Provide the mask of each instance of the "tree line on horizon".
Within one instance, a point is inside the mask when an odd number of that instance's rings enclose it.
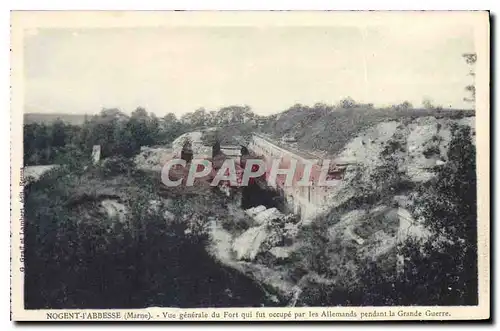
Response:
[[[233,105],[210,111],[202,108],[178,117],[173,113],[168,113],[161,118],[139,106],[130,116],[116,108],[104,109],[98,114],[86,117],[82,125],[71,124],[59,119],[51,123],[28,123],[24,125],[23,145],[24,149],[24,165],[39,165],[68,162],[68,157],[77,159],[90,155],[93,145],[101,145],[101,153],[103,157],[114,155],[118,156],[131,157],[139,152],[141,146],[167,145],[184,133],[206,127],[223,126],[246,123],[251,123],[257,126],[277,120],[279,114],[267,116],[260,116],[254,113],[248,105]],[[282,113],[293,111],[319,110],[325,113],[333,112],[338,109],[375,109],[373,103],[360,103],[347,96],[334,105],[319,102],[309,106],[298,103],[290,107]],[[408,100],[388,108],[397,111],[408,111],[414,108]],[[423,103],[424,108],[430,110],[441,110],[442,106],[435,106],[430,99],[424,98]]]
[[[65,163],[72,158],[76,160],[90,156],[93,145],[101,145],[101,157],[116,156],[131,157],[139,152],[141,146],[167,145],[184,133],[197,129],[203,126],[212,126],[236,124],[255,120],[260,118],[252,112],[249,106],[229,106],[221,108],[218,112],[213,111],[209,112],[202,108],[191,113],[185,114],[178,119],[173,113],[169,113],[163,117],[159,117],[153,113],[148,113],[143,107],[138,107],[130,116],[115,108],[102,110],[99,114],[86,117],[82,125],[70,124],[58,119],[52,123],[33,123],[25,124],[23,133],[24,165],[38,165],[58,163]]]

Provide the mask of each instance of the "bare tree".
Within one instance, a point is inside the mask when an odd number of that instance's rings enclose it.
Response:
[[[477,61],[477,54],[475,53],[464,53],[462,55],[466,62],[469,67],[469,74],[472,78],[472,84],[465,86],[465,90],[472,96],[470,98],[466,97],[464,97],[464,101],[468,102],[475,103],[476,98],[475,77],[475,65]]]

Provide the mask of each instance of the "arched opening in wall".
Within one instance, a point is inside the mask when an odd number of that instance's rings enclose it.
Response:
[[[264,174],[260,177],[249,181],[248,185],[241,188],[242,192],[241,199],[241,208],[246,209],[262,205],[268,208],[276,208],[282,212],[287,212],[287,205],[285,195],[282,190],[283,189],[270,187],[267,182]],[[258,149],[264,153],[256,153],[258,150],[248,150],[248,158],[256,158],[264,161],[266,167],[270,166],[269,165],[266,159],[269,158],[269,148],[262,146]],[[241,164],[242,168],[245,168],[245,164]],[[259,154],[263,156],[257,156],[254,154]],[[243,161],[246,158],[242,158]]]
[[[268,208],[276,208],[282,212],[286,212],[286,204],[284,196],[280,191],[280,189],[275,189],[268,187],[261,183],[249,183],[249,185],[242,188],[242,199],[241,206],[243,209],[247,209],[258,206],[262,205]]]

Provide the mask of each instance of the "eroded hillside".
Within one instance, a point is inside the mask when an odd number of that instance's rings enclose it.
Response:
[[[424,251],[432,240],[435,246],[465,239],[454,234],[439,230],[428,224],[433,221],[435,199],[453,209],[452,202],[460,201],[462,192],[454,191],[453,184],[448,183],[450,191],[438,196],[430,194],[443,180],[443,173],[454,173],[456,180],[474,180],[465,189],[468,193],[475,184],[475,177],[460,179],[470,171],[462,167],[475,162],[465,151],[463,156],[457,150],[457,144],[467,146],[475,137],[475,117],[456,119],[447,117],[421,116],[421,117],[382,121],[362,130],[339,150],[338,157],[349,160],[354,166],[349,167],[344,180],[330,191],[327,201],[319,215],[311,221],[299,220],[291,215],[283,215],[263,206],[245,211],[253,220],[243,233],[218,232],[217,236],[225,238],[214,242],[220,248],[221,260],[229,265],[237,263],[260,282],[270,286],[287,298],[290,305],[313,305],[319,302],[325,302],[325,298],[319,299],[318,289],[339,297],[328,302],[362,304],[366,302],[361,289],[367,287],[366,279],[378,273],[367,272],[368,265],[385,274],[385,282],[399,283],[398,279],[408,272],[410,254],[405,251],[410,243],[417,242],[413,249]],[[475,216],[465,214],[457,207],[449,213],[468,219]],[[371,304],[384,304],[380,301]]]
[[[261,131],[271,134],[278,138],[285,136],[295,136],[299,149],[325,151],[331,154],[336,154],[352,139],[356,137],[360,132],[381,122],[396,121],[411,121],[420,117],[432,116],[438,118],[458,119],[465,117],[474,116],[474,111],[464,110],[410,109],[403,110],[391,109],[379,109],[363,107],[357,107],[348,109],[321,107],[312,107],[297,105],[279,114],[270,116],[265,124],[261,127]]]

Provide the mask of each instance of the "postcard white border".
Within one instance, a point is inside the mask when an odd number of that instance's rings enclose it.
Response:
[[[205,26],[282,26],[291,25],[300,26],[337,25],[358,26],[365,25],[404,24],[420,15],[426,15],[427,24],[436,24],[436,28],[459,21],[470,23],[474,28],[476,50],[478,57],[476,76],[477,80],[477,100],[476,104],[478,195],[478,232],[479,306],[435,307],[375,307],[295,308],[221,308],[191,309],[149,308],[145,310],[112,310],[124,314],[130,311],[148,311],[153,316],[160,316],[165,312],[177,313],[181,312],[206,312],[210,314],[217,311],[223,316],[224,311],[236,313],[251,311],[264,311],[269,315],[275,312],[305,312],[320,313],[326,310],[333,310],[337,312],[348,312],[354,309],[359,314],[375,310],[382,312],[415,311],[439,310],[449,312],[449,317],[434,317],[418,316],[400,317],[396,316],[395,320],[406,320],[487,319],[490,313],[490,265],[489,261],[490,243],[489,225],[490,221],[490,177],[489,160],[490,156],[489,107],[489,51],[490,45],[488,12],[312,12],[156,12],[152,11],[144,12],[50,12],[33,12],[27,11],[11,13],[11,80],[12,84],[11,123],[11,194],[12,198],[11,207],[12,307],[13,319],[19,321],[49,320],[47,313],[62,312],[82,312],[82,310],[25,310],[23,306],[23,276],[20,271],[21,243],[19,198],[21,193],[20,172],[22,165],[23,74],[23,33],[25,29],[56,27],[76,28],[109,27]],[[184,319],[187,320],[242,320],[231,318],[220,317],[204,319]],[[367,320],[392,320],[389,317],[364,319]],[[104,310],[85,310],[84,313],[98,313]],[[306,316],[305,320],[323,320]],[[282,320],[267,316],[266,320]],[[343,320],[341,317],[332,320]],[[415,15],[412,19],[407,15]]]

